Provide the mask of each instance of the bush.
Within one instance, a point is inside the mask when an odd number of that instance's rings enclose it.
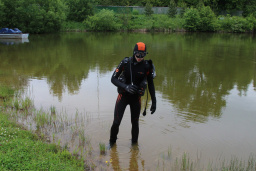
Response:
[[[121,26],[121,24],[117,23],[117,18],[116,20],[115,13],[111,10],[103,9],[98,13],[93,16],[89,16],[87,20],[84,21],[89,30],[100,31],[111,31],[118,30]]]
[[[199,11],[200,19],[199,25],[198,26],[198,30],[203,31],[215,31],[215,30],[217,27],[216,17],[214,13],[209,6],[202,6]]]
[[[183,18],[184,18],[184,22],[183,26],[185,30],[186,29],[188,31],[197,31],[199,25],[200,19],[199,11],[197,9],[193,8],[188,8],[187,10],[186,8]]]
[[[183,19],[179,17],[175,17],[177,18],[174,18],[167,20],[168,25],[168,29],[172,31],[176,31],[178,29],[182,29],[182,27]]]
[[[129,30],[131,25],[130,22],[131,24],[132,14],[130,13],[123,13],[121,14],[116,14],[116,18],[118,19],[117,22],[118,23],[121,25],[121,29],[128,30]]]
[[[253,28],[253,32],[255,32],[256,30],[256,19],[253,15],[252,13],[251,15],[246,18],[246,19],[249,23],[250,26],[251,24]]]
[[[144,29],[146,24],[144,24],[148,21],[148,17],[145,17],[147,16],[140,14],[142,15],[133,15],[132,14],[131,19],[129,23],[129,29]]]
[[[169,19],[167,15],[163,15],[155,14],[154,16],[153,14],[152,21],[148,21],[152,23],[152,28],[150,29],[159,29],[157,30],[161,29],[159,30],[167,29],[168,27],[167,23],[168,24],[166,21]]]
[[[139,11],[137,10],[133,10],[132,13],[132,15],[139,15]]]
[[[177,29],[182,29],[182,25],[183,19],[179,17],[171,18],[169,18],[169,17],[165,15],[165,17],[160,17],[160,18],[158,17],[154,20],[156,20],[156,28],[158,28],[162,29],[162,28],[168,31],[174,31],[172,32],[179,30]]]
[[[244,18],[243,17],[239,17],[235,16],[231,17],[232,16],[228,15],[225,17],[220,17],[223,19],[219,20],[220,25],[221,29],[221,30],[229,32],[240,33],[246,32],[248,31],[252,31],[253,29],[253,24]]]

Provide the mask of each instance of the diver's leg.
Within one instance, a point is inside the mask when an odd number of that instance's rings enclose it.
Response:
[[[110,143],[113,144],[116,142],[118,131],[119,133],[119,127],[121,123],[125,109],[127,105],[126,98],[121,94],[119,94],[117,98],[114,112],[114,120],[111,128],[110,135]]]
[[[132,128],[131,132],[132,136],[132,143],[137,143],[138,139],[139,131],[139,119],[141,107],[141,96],[135,96],[131,102],[130,102],[131,118]]]

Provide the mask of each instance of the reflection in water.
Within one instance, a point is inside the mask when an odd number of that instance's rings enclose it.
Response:
[[[255,53],[253,49],[256,43],[253,38],[249,35],[215,34],[160,34],[158,35],[140,34],[140,39],[147,43],[149,47],[149,57],[152,58],[157,69],[156,90],[160,92],[178,108],[186,119],[201,122],[206,121],[208,116],[220,117],[222,108],[226,106],[225,98],[236,85],[240,92],[247,91],[248,86],[255,78]],[[61,101],[63,94],[67,89],[69,94],[73,94],[78,93],[81,86],[81,82],[87,78],[89,71],[98,67],[101,74],[113,70],[115,63],[123,58],[123,54],[127,56],[131,55],[132,49],[132,45],[138,38],[138,34],[116,33],[118,34],[86,33],[66,34],[38,36],[31,36],[31,42],[22,46],[8,47],[1,48],[1,68],[16,69],[21,76],[34,77],[39,79],[46,78],[49,85],[51,93]]]
[[[111,162],[113,170],[120,170],[121,169],[120,164],[120,163],[117,150],[117,146],[115,144],[111,149],[110,153],[110,157],[112,161],[112,164]]]
[[[133,171],[142,170],[146,169],[144,167],[144,160],[142,159],[141,158],[139,154],[139,147],[136,143],[136,145],[132,145],[130,149],[129,168],[123,168],[121,163],[120,165],[119,154],[117,148],[117,147],[116,143],[110,150],[110,157],[112,162],[111,162],[113,170],[117,171],[118,170],[128,170]],[[140,167],[138,166],[141,166],[141,169],[139,169]]]
[[[28,43],[29,41],[29,39],[4,39],[0,38],[0,43],[6,45],[11,45],[23,43]]]
[[[173,38],[163,45],[163,50],[158,49],[160,56],[166,56],[166,50],[168,46],[172,49],[168,53],[168,57],[156,61],[156,66],[160,65],[158,72],[158,77],[157,81],[158,85],[157,90],[159,90],[181,111],[187,113],[183,116],[190,121],[197,121],[201,122],[206,121],[208,116],[220,117],[221,111],[226,105],[225,97],[236,85],[240,91],[247,91],[248,85],[252,82],[254,73],[252,60],[254,55],[250,43],[255,43],[250,38],[245,41],[241,41],[241,37],[237,36],[229,35],[202,34],[198,35],[192,34],[187,34],[182,36],[180,35]]]

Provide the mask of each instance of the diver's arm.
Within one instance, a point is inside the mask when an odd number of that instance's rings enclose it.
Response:
[[[153,79],[152,77],[148,77],[148,86],[150,94],[152,101],[152,103],[156,103],[155,89]]]
[[[119,81],[118,79],[122,72],[123,72],[124,66],[124,61],[123,59],[115,70],[111,78],[111,82],[116,86],[120,88],[125,88],[127,85],[126,84]]]
[[[153,65],[151,60],[149,60],[150,64],[151,64],[150,71],[147,77],[148,82],[148,86],[151,97],[152,103],[150,110],[152,115],[156,110],[156,102],[155,89],[153,80],[156,75],[155,74],[155,70],[154,65]]]
[[[150,109],[151,113],[151,114],[155,113],[156,109],[156,103],[155,90],[152,76],[151,79],[148,80],[148,84],[149,90],[151,96],[152,104]]]

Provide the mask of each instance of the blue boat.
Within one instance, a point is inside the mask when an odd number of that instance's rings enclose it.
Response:
[[[29,35],[28,33],[22,33],[22,31],[21,31],[17,28],[12,29],[6,28],[2,28],[0,31],[0,39],[27,39]]]

